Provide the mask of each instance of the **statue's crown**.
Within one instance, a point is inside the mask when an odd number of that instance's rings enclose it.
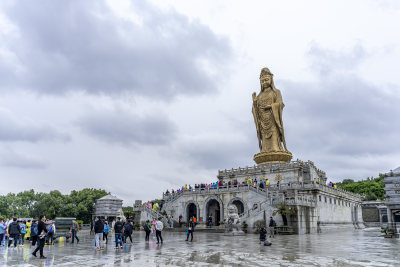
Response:
[[[273,75],[268,68],[266,68],[266,67],[262,69],[260,74],[260,78],[264,77],[265,76],[269,75],[273,76]]]

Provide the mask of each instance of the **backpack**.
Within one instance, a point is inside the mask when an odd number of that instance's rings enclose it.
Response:
[[[271,243],[266,239],[264,242],[264,246],[270,246],[273,244]]]
[[[20,231],[22,234],[26,234],[26,225],[20,225]]]
[[[31,236],[37,236],[38,235],[38,231],[37,224],[33,225],[31,227]]]
[[[47,231],[50,233],[54,232],[53,231],[53,226],[50,226],[49,230]]]
[[[147,223],[145,223],[143,227],[144,229],[144,231],[147,231],[145,232],[150,231],[149,227]]]

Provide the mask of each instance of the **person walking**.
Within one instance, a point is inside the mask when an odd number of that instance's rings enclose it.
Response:
[[[40,258],[42,259],[46,259],[46,258],[43,254],[43,250],[45,243],[45,237],[48,231],[46,228],[45,221],[45,217],[44,215],[40,215],[39,217],[38,230],[39,235],[37,241],[37,245],[36,249],[32,252],[33,257],[37,257],[36,253],[38,252],[36,251],[40,251]]]
[[[3,240],[5,236],[7,227],[6,226],[3,219],[0,219],[0,246],[4,246],[3,244]]]
[[[155,226],[156,232],[157,243],[158,245],[161,239],[161,243],[163,243],[163,239],[161,233],[163,229],[163,224],[160,220],[161,218],[157,219],[156,222]]]
[[[193,217],[192,216],[189,220],[188,224],[187,235],[186,241],[188,241],[189,237],[190,234],[191,236],[191,240],[190,240],[192,243],[193,239],[193,235],[195,224],[193,221]]]
[[[116,243],[115,249],[119,249],[118,244],[120,244],[120,248],[122,249],[123,248],[122,237],[123,226],[122,222],[121,222],[119,217],[118,216],[117,221],[114,225],[115,237],[115,245]]]
[[[147,220],[144,225],[143,228],[146,234],[145,239],[145,241],[149,241],[149,238],[151,230],[151,225],[149,220]]]
[[[211,214],[208,218],[207,222],[209,223],[207,223],[210,229],[212,226],[212,218]]]
[[[22,221],[20,224],[20,237],[19,242],[20,246],[24,246],[25,234],[26,236],[27,231],[27,227],[25,221]]]
[[[20,232],[20,226],[17,222],[17,218],[13,218],[13,222],[9,224],[8,229],[9,238],[8,245],[9,248],[13,240],[14,242],[14,249],[17,245],[17,242],[19,238]]]
[[[48,231],[48,236],[47,240],[48,240],[47,244],[50,245],[54,245],[53,240],[54,242],[54,236],[56,232],[56,229],[54,224],[51,219],[48,223],[49,224]]]
[[[158,219],[154,218],[151,224],[151,232],[153,236],[152,235],[153,239],[155,239],[156,235],[156,231],[155,226],[157,220]]]
[[[103,240],[105,239],[106,244],[108,244],[108,236],[110,228],[108,224],[108,222],[104,222],[104,229],[103,236]]]
[[[273,218],[271,215],[269,224],[270,236],[269,235],[270,239],[272,237],[274,238],[275,227],[276,223],[273,219]]]
[[[94,224],[95,242],[96,250],[102,250],[104,249],[103,244],[103,239],[104,225],[102,221],[101,221],[99,217],[96,217],[95,223]]]
[[[31,245],[34,246],[35,246],[37,241],[38,235],[38,223],[37,225],[36,220],[34,220],[32,221],[31,230],[31,241],[32,241]]]
[[[28,220],[26,223],[26,228],[27,226],[26,232],[26,236],[25,234],[26,240],[32,240],[30,239],[31,235],[31,220]]]
[[[77,241],[77,245],[79,242],[79,238],[77,234],[79,230],[79,226],[75,219],[72,220],[71,232],[72,242],[71,240],[72,245],[74,242],[75,237]]]
[[[133,243],[132,240],[133,226],[131,222],[132,221],[129,221],[124,224],[124,240],[125,244],[127,241],[128,236],[129,238],[131,243]]]

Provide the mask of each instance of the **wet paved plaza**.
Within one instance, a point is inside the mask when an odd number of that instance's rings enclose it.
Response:
[[[144,232],[135,232],[133,245],[127,245],[122,249],[114,251],[114,245],[110,241],[105,250],[97,253],[93,247],[93,236],[81,236],[80,244],[62,243],[45,247],[45,255],[48,259],[42,260],[32,257],[30,244],[13,249],[0,248],[0,266],[7,266],[400,266],[400,239],[383,239],[378,231],[348,230],[341,230],[335,232],[296,236],[277,236],[271,240],[273,244],[269,247],[265,247],[258,242],[258,235],[252,234],[236,237],[231,237],[215,233],[195,233],[194,242],[185,242],[184,233],[163,232],[164,244],[158,246],[153,239],[148,243],[144,241]]]

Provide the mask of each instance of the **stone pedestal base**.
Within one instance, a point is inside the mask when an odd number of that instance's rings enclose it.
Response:
[[[260,164],[268,162],[278,162],[276,163],[283,162],[290,162],[291,158],[292,160],[292,155],[290,152],[280,151],[278,152],[261,152],[257,154],[254,155],[254,161],[258,164]]]

